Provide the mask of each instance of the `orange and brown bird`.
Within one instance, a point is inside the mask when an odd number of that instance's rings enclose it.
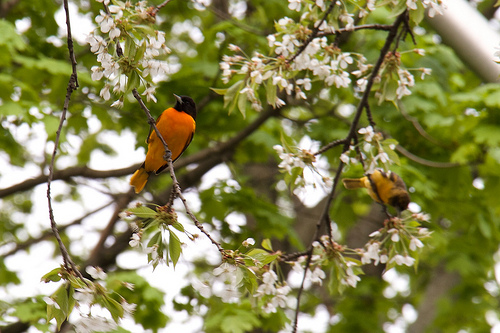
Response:
[[[376,202],[393,206],[400,212],[406,210],[410,202],[410,198],[405,184],[401,177],[390,171],[386,172],[380,169],[375,169],[373,173],[369,174],[364,177],[355,179],[343,179],[344,186],[348,189],[366,188],[369,194]]]
[[[167,108],[156,120],[156,127],[170,149],[172,162],[178,159],[190,144],[194,135],[196,124],[195,120],[197,114],[195,102],[189,96],[179,96],[174,94],[177,101],[174,107]],[[130,184],[135,188],[135,192],[139,193],[145,186],[151,173],[158,174],[165,169],[168,165],[164,158],[165,152],[164,145],[153,129],[147,141],[148,145],[148,149],[145,161],[137,171],[131,177]]]

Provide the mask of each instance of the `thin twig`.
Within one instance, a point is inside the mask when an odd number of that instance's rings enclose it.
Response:
[[[463,165],[459,163],[447,162],[440,162],[432,161],[425,159],[422,158],[410,152],[400,145],[396,145],[396,150],[406,157],[410,159],[419,164],[434,168],[450,168],[459,167]]]
[[[321,148],[316,152],[315,151],[314,155],[318,155],[323,153],[332,148],[342,144],[345,144],[346,140],[347,139],[340,139],[331,142]]]
[[[171,0],[165,0],[164,2],[155,7],[152,11],[152,15],[155,16],[160,9],[161,9],[168,4]]]
[[[443,147],[444,146],[442,142],[440,142],[429,134],[422,126],[418,120],[418,119],[408,114],[405,107],[402,103],[398,103],[398,106],[399,110],[405,119],[411,122],[414,127],[419,133],[421,136],[429,141],[433,144],[437,146]]]
[[[76,68],[77,63],[74,53],[71,32],[70,19],[68,5],[68,1],[64,0],[63,2],[66,15],[67,35],[67,41],[70,59],[72,66],[72,72],[67,87],[67,91],[61,116],[59,125],[56,133],[56,137],[49,167],[49,175],[47,181],[47,193],[49,216],[52,231],[58,243],[63,259],[63,264],[66,271],[71,272],[71,271],[85,282],[81,273],[71,259],[69,254],[60,236],[54,216],[52,205],[51,192],[51,184],[53,177],[55,159],[62,129],[68,109],[71,96],[74,90],[78,89],[78,82]]]
[[[368,104],[367,103],[365,110],[366,108],[366,115],[369,123],[372,128],[375,128],[376,124],[373,119],[373,118],[370,105]]]
[[[292,332],[295,333],[297,332],[298,323],[298,319],[300,312],[300,304],[302,293],[304,289],[304,286],[307,275],[307,272],[311,263],[312,259],[313,248],[312,245],[307,253],[307,257],[304,271],[300,287],[297,293],[297,303],[296,305]]]

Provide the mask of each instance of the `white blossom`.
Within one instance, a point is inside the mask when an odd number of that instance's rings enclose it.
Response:
[[[104,280],[107,278],[107,274],[99,267],[87,266],[86,269],[86,271],[92,278],[97,279]]]
[[[337,60],[340,67],[340,68],[345,69],[351,64],[353,63],[353,58],[352,58],[350,53],[341,53],[338,57],[338,59]]]
[[[252,246],[255,245],[255,240],[252,238],[247,238],[246,240],[242,242],[242,245],[246,247]]]
[[[277,309],[276,307],[272,302],[268,302],[263,308],[263,311],[266,313],[276,313]]]
[[[110,105],[111,107],[122,108],[124,104],[123,99],[122,100],[121,98],[117,100]]]
[[[285,308],[287,304],[286,301],[287,301],[287,297],[286,296],[290,293],[291,289],[288,285],[284,285],[276,288],[276,295],[273,297],[272,302],[276,307]]]
[[[418,238],[414,237],[412,237],[410,241],[410,242],[409,246],[410,250],[415,251],[418,249],[416,248],[422,248],[424,245]]]
[[[346,24],[345,26],[346,30],[353,30],[354,28],[354,21],[353,14],[347,12],[343,12],[340,16],[339,14],[339,19]]]
[[[102,53],[106,48],[107,44],[105,40],[101,37],[101,36],[92,34],[88,36],[87,41],[90,45],[91,49],[91,53],[92,52],[96,54]]]
[[[358,133],[364,135],[364,141],[368,142],[372,142],[373,138],[374,138],[375,134],[374,130],[372,126],[367,126],[369,127],[362,128],[358,130]]]
[[[312,271],[310,278],[311,283],[317,283],[318,285],[322,285],[322,281],[326,276],[325,272],[318,266],[316,266],[314,270],[315,271]]]
[[[75,323],[75,332],[80,333],[106,332],[108,332],[117,328],[117,324],[115,322],[107,320],[108,319],[98,316],[86,316],[88,317],[83,317]]]
[[[98,24],[102,33],[108,33],[115,25],[113,18],[102,10],[100,10],[100,15],[96,16],[95,20]]]
[[[315,2],[318,7],[323,11],[325,11],[325,9],[326,9],[324,0],[316,0]]]
[[[391,234],[391,241],[396,242],[398,242],[400,239],[399,235],[399,231],[397,229],[393,228],[392,228],[388,230],[388,233]]]
[[[94,290],[89,287],[86,287],[82,288],[78,288],[74,290],[78,291],[73,295],[74,299],[82,303],[89,304],[93,303],[94,297]]]
[[[346,275],[346,276],[341,279],[341,283],[349,285],[354,288],[357,286],[357,282],[361,280],[360,277],[355,274],[354,273],[351,267],[353,265],[355,265],[351,262],[348,262],[347,265],[348,265],[345,271]]]
[[[101,89],[100,94],[100,96],[105,100],[109,100],[110,98],[110,86],[111,85],[107,84]]]
[[[103,77],[104,73],[102,68],[98,66],[93,66],[91,69],[92,73],[91,76],[92,80],[97,81],[101,79]]]
[[[134,313],[137,306],[137,304],[131,304],[125,301],[127,300],[123,299],[122,298],[121,303],[122,307],[125,313],[129,314],[130,315]]]
[[[156,104],[157,100],[154,94],[156,92],[156,88],[152,86],[148,86],[150,87],[146,88],[142,95],[145,95],[147,99],[147,101],[151,101],[151,100],[155,102]]]
[[[406,3],[407,7],[412,10],[417,10],[417,0],[407,0]]]
[[[410,267],[411,266],[414,264],[415,260],[415,259],[411,257],[406,254],[404,256],[399,254],[396,254],[390,261],[389,263],[395,262],[398,265],[403,265],[403,264]]]
[[[301,7],[301,0],[289,0],[289,4],[288,7],[290,10],[299,11],[300,11]]]
[[[226,262],[224,262],[218,267],[214,269],[213,274],[216,276],[220,276],[224,274],[231,274],[235,272],[237,268],[237,267]]]
[[[366,251],[362,253],[362,255],[361,260],[362,264],[367,264],[371,263],[372,258],[374,261],[374,265],[377,265],[380,259],[379,255],[380,249],[380,243],[376,242],[372,242],[368,244],[367,249]]]
[[[307,91],[311,90],[312,87],[311,80],[310,78],[306,78],[302,79],[299,79],[296,81],[297,85],[302,85],[303,89],[305,89]]]

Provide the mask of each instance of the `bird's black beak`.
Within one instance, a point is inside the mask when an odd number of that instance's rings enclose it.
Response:
[[[176,99],[178,102],[178,103],[183,104],[182,98],[179,96],[175,94],[173,94]]]

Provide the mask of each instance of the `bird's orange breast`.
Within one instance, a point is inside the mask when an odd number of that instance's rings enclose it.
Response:
[[[169,108],[164,111],[158,119],[156,125],[160,133],[167,144],[172,154],[172,161],[175,161],[187,147],[191,141],[194,134],[196,125],[194,120],[191,116],[184,112],[179,112],[173,108]],[[161,141],[153,130],[149,138],[148,151],[146,156],[145,165],[146,172],[156,171],[167,163],[163,158],[164,152],[164,147]]]

